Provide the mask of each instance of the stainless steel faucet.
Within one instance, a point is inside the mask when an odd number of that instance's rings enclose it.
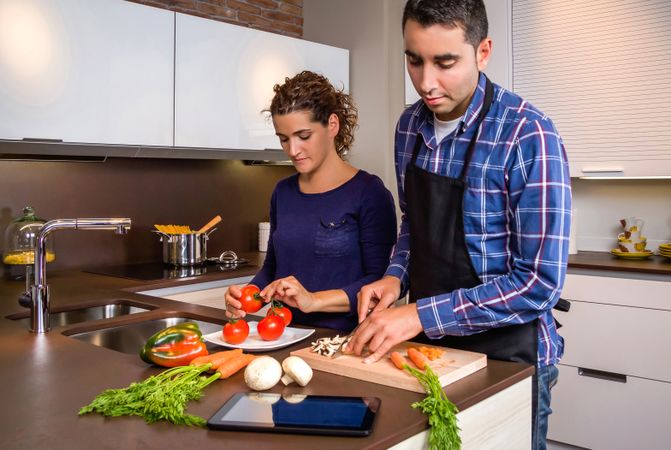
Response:
[[[31,326],[30,331],[36,333],[46,333],[50,328],[50,301],[48,285],[46,283],[46,238],[52,231],[67,229],[98,230],[111,230],[118,234],[126,234],[131,227],[131,218],[79,218],[77,219],[56,219],[45,223],[38,232],[34,256],[34,282],[31,286],[30,292],[31,300]]]

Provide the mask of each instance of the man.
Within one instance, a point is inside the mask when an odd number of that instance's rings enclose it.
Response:
[[[408,73],[422,99],[407,109],[398,120],[395,141],[395,157],[400,204],[403,216],[398,240],[384,278],[366,286],[359,292],[359,327],[347,350],[360,355],[365,345],[371,353],[363,362],[373,362],[384,356],[394,344],[410,339],[486,353],[490,358],[535,364],[537,371],[533,381],[533,449],[544,449],[551,388],[557,381],[556,365],[563,353],[563,344],[551,311],[558,301],[566,270],[571,204],[569,169],[561,138],[549,118],[518,96],[490,82],[483,73],[492,50],[483,0],[409,0],[404,9],[403,32]],[[408,291],[410,304],[389,308]]]

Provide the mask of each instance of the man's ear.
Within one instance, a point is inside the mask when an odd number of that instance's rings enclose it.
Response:
[[[486,69],[492,50],[492,39],[488,37],[480,42],[476,51],[476,58],[477,64],[479,71],[483,71]]]

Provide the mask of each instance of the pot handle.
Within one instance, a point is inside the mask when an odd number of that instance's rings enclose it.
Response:
[[[209,239],[209,235],[217,229],[218,228],[214,228],[205,233],[205,234]]]
[[[160,240],[163,241],[165,237],[169,243],[171,240],[171,235],[168,234],[157,230],[151,230],[151,232],[155,233],[159,235],[160,235]]]
[[[237,255],[234,251],[230,250],[229,250],[222,252],[218,258],[219,262],[231,264],[235,264],[239,259]]]

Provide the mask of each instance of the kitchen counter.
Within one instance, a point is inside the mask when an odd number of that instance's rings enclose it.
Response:
[[[577,254],[569,255],[568,266],[569,269],[580,269],[633,272],[647,274],[652,274],[671,275],[671,260],[658,255],[654,255],[647,259],[641,260],[627,260],[619,258],[607,252],[579,251]]]
[[[88,344],[63,335],[63,331],[75,329],[83,331],[101,328],[102,321],[89,322],[54,328],[45,335],[29,334],[24,323],[5,318],[26,311],[17,304],[18,295],[25,289],[25,281],[1,281],[0,286],[0,337],[4,348],[0,378],[5,394],[5,406],[0,417],[2,441],[1,447],[7,449],[43,448],[56,449],[123,448],[207,448],[248,449],[319,448],[323,450],[349,448],[387,448],[401,443],[406,449],[418,444],[417,435],[425,439],[427,424],[424,415],[409,406],[424,397],[420,394],[317,371],[311,383],[306,388],[277,386],[271,392],[355,396],[364,395],[381,397],[382,403],[372,435],[365,438],[330,437],[211,431],[205,429],[181,427],[165,423],[147,424],[138,417],[107,418],[94,414],[78,417],[77,411],[105,389],[123,387],[159,372],[157,368],[148,366],[137,357]],[[225,318],[223,310],[137,294],[138,290],[172,286],[182,283],[204,282],[253,274],[258,268],[248,266],[233,271],[180,281],[150,283],[73,271],[46,274],[51,291],[52,312],[75,306],[101,304],[109,300],[126,300],[155,309],[150,311],[106,320],[106,324],[121,324],[168,316],[178,313],[195,319],[224,322]],[[462,412],[467,429],[469,411],[480,411],[469,420],[479,420],[474,428],[491,431],[499,419],[515,413],[490,402],[516,386],[529,390],[529,378],[534,372],[533,367],[524,364],[489,361],[487,367],[447,387],[446,393]],[[208,419],[233,393],[247,390],[240,372],[230,379],[216,382],[207,387],[201,401],[189,403],[188,412]],[[281,361],[294,347],[268,353]],[[531,407],[523,396],[528,405],[523,405],[522,425]],[[482,418],[486,412],[498,419],[488,423]],[[316,337],[334,334],[327,330],[318,330]]]

